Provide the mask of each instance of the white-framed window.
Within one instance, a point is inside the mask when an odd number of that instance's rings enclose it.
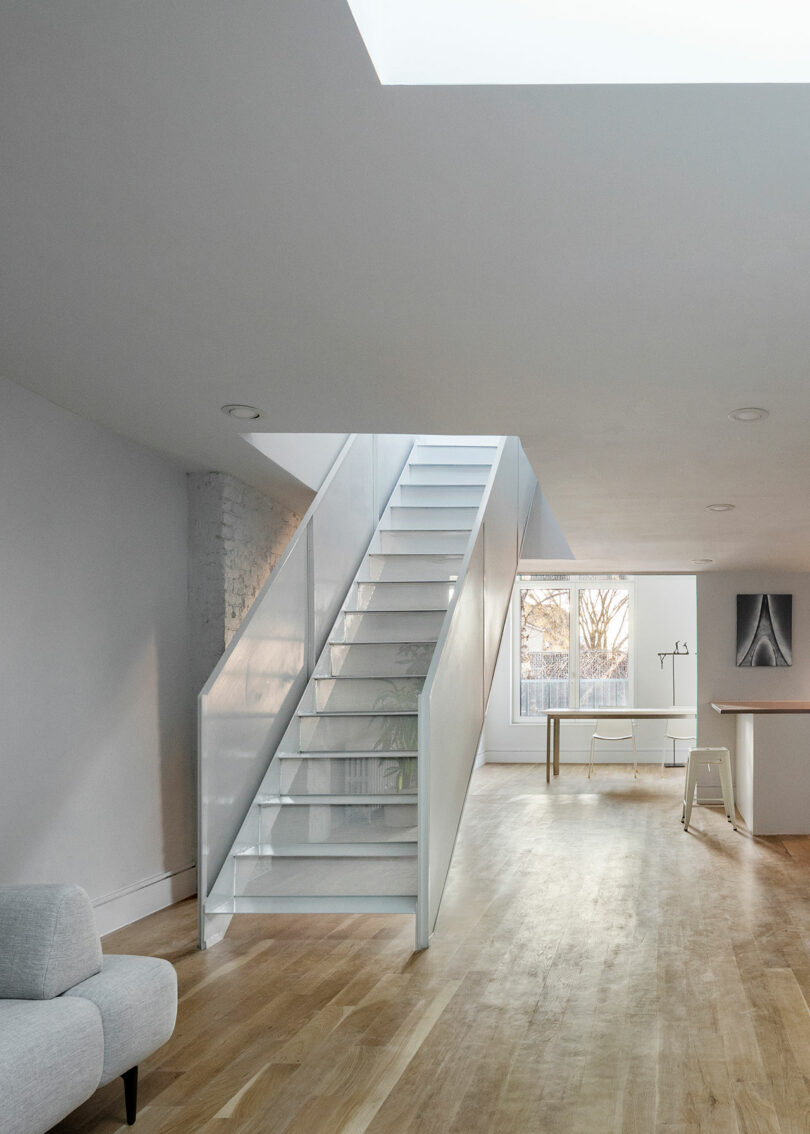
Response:
[[[633,615],[634,589],[632,580],[614,576],[604,577],[519,576],[515,586],[513,614],[513,719],[518,722],[541,719],[549,708],[597,708],[633,704]]]

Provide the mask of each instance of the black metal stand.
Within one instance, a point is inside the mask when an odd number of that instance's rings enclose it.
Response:
[[[658,654],[662,671],[666,657],[672,657],[672,703],[673,707],[677,704],[675,696],[675,658],[681,656],[688,656],[689,652],[688,647],[686,642],[683,643],[683,649],[680,648],[680,642],[676,641],[674,651],[660,652]],[[676,761],[676,742],[673,738],[672,743],[672,763],[664,763],[663,767],[670,768],[682,768],[686,765]]]

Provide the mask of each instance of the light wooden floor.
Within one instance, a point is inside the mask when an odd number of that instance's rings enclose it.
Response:
[[[176,963],[182,996],[173,1040],[143,1067],[138,1134],[175,1131],[211,1134],[410,1134],[603,1134],[808,1133],[810,1125],[810,838],[758,839],[733,831],[720,812],[696,807],[688,836],[679,824],[682,771],[645,770],[637,783],[625,768],[600,767],[594,783],[570,766],[547,788],[542,766],[487,766],[476,773],[438,928],[430,951],[414,957],[410,917],[245,917],[235,919],[226,940],[205,954],[195,951],[195,905],[185,902],[104,939],[107,952],[152,952]],[[102,1090],[56,1130],[99,1134],[124,1130],[121,1081]]]

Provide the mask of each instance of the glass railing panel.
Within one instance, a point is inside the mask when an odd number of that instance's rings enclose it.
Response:
[[[371,475],[373,450],[371,435],[357,436],[355,444],[325,492],[320,507],[313,516],[312,551],[315,572],[314,583],[314,630],[316,656],[320,651],[345,599],[348,581],[353,578],[361,562],[376,526],[373,479]]]
[[[505,438],[501,459],[497,467],[486,509],[484,524],[485,596],[484,601],[484,651],[485,683],[488,690],[492,680],[508,605],[503,597],[511,592],[515,578],[518,548],[518,469],[517,456],[519,443],[516,437]]]
[[[410,434],[383,439],[352,434],[292,540],[199,698],[200,732],[198,781],[200,837],[198,880],[201,897],[210,896],[208,904],[201,901],[201,940],[205,945],[207,933],[203,907],[216,908],[218,897],[233,899],[234,864],[229,854],[278,745],[294,716],[316,658],[322,650],[376,526],[378,509],[383,510],[414,441]],[[391,723],[373,717],[374,743],[396,730]],[[394,674],[411,675],[406,659],[394,667]],[[358,660],[361,671],[370,658],[344,659],[349,665]],[[313,744],[329,740],[328,723],[325,736],[315,734]],[[344,746],[349,737],[338,735],[338,749]],[[245,830],[251,829],[252,820],[245,822]],[[212,940],[222,934],[212,930]]]
[[[486,704],[518,562],[518,549],[533,498],[536,482],[516,438],[507,438],[500,449],[484,497],[484,510],[472,531],[472,549],[459,577],[456,596],[450,606],[419,703],[419,888],[417,904],[417,945],[426,946],[438,913],[482,727]]]
[[[518,484],[519,548],[532,506],[537,486],[537,480],[533,469],[521,445],[518,441],[517,449],[518,473]]]
[[[411,451],[414,440],[414,435],[379,434],[374,436],[375,524],[383,512]]]
[[[421,700],[419,761],[420,765],[420,819],[427,815],[427,836],[424,840],[424,822],[420,823],[420,855],[425,854],[427,861],[420,863],[420,900],[428,894],[426,913],[431,928],[435,922],[477,748],[484,710],[483,660],[484,620],[484,569],[483,540],[479,539],[472,554],[432,683],[427,706],[424,693]]]
[[[237,831],[259,787],[268,764],[301,697],[306,682],[307,584],[307,541],[298,541],[275,573],[272,586],[247,620],[218,673],[200,697],[200,891],[213,884],[226,860]]]

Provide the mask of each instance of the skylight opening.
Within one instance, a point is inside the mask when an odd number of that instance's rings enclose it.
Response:
[[[347,0],[382,85],[476,85],[754,83],[805,83],[810,81],[810,6],[793,0],[773,0],[767,4],[750,0],[613,0],[609,5],[603,0]]]

